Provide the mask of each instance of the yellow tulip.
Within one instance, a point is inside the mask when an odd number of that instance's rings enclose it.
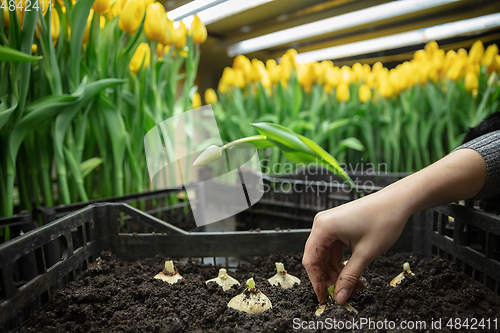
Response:
[[[372,72],[376,74],[378,72],[383,69],[383,66],[381,62],[376,62],[372,67]]]
[[[354,81],[358,83],[360,82],[364,75],[364,71],[363,66],[359,63],[355,63],[352,67],[352,76]]]
[[[457,60],[458,57],[455,51],[453,50],[449,50],[446,54],[443,64],[442,71],[443,76],[445,76],[453,63]]]
[[[347,66],[342,66],[341,70],[340,68],[341,74],[341,81],[349,84],[351,81],[353,77],[351,68]]]
[[[144,23],[144,30],[146,35],[150,40],[154,40],[162,42],[164,35],[167,30],[167,26],[165,9],[161,3],[157,2],[151,4],[147,7],[145,20]]]
[[[137,30],[142,22],[145,12],[144,4],[139,0],[129,0],[124,6],[119,19],[119,26],[121,30],[133,35]]]
[[[201,107],[202,105],[200,94],[197,92],[193,95],[192,100],[193,108],[195,109]]]
[[[467,59],[467,52],[464,48],[460,48],[457,52],[457,55],[459,59]]]
[[[336,65],[335,67],[327,69],[324,74],[325,78],[324,77],[325,81],[326,84],[331,86],[332,87],[337,87],[340,82],[341,82],[341,77],[340,70]]]
[[[452,80],[456,81],[460,79],[462,75],[462,70],[464,66],[466,61],[463,59],[457,59],[451,66],[447,72],[447,77]]]
[[[53,41],[57,40],[59,37],[61,30],[61,25],[58,14],[57,10],[53,10],[51,14],[51,36]]]
[[[429,57],[433,57],[434,53],[438,51],[436,50],[440,50],[439,49],[438,43],[435,41],[430,41],[432,42],[428,42],[425,46],[425,50],[427,54]]]
[[[233,63],[233,68],[236,69],[241,69],[243,72],[246,80],[250,82],[252,75],[252,66],[250,61],[246,56],[242,55],[239,55],[234,58]]]
[[[244,74],[242,70],[240,69],[234,69],[234,85],[239,88],[242,89],[245,87],[246,83]]]
[[[227,86],[225,87],[230,87],[234,85],[235,83],[235,75],[234,70],[230,67],[226,67],[223,72],[220,82],[225,83],[223,84]]]
[[[417,62],[423,62],[427,61],[428,57],[426,51],[421,49],[421,50],[416,51],[414,54],[414,60]]]
[[[218,91],[223,94],[227,93],[228,87],[221,79],[218,85]]]
[[[264,72],[268,73],[267,72],[265,66],[263,62],[257,59],[252,59],[251,66],[252,64],[251,76],[251,80],[254,82],[260,81],[262,77]]]
[[[286,88],[288,85],[291,73],[291,68],[281,64],[277,66],[279,67],[280,82],[282,86],[282,87]]]
[[[274,59],[270,59],[266,61],[266,67],[269,74],[269,77],[271,81],[272,84],[277,83],[280,79],[279,67]]]
[[[216,92],[211,88],[210,88],[206,90],[204,95],[206,104],[216,104],[218,100]]]
[[[331,85],[327,84],[325,84],[323,88],[324,89],[324,93],[325,92],[328,94],[332,94],[333,90],[333,87]]]
[[[300,84],[306,91],[306,92],[310,92],[312,89],[313,84],[315,83],[316,77],[315,64],[317,63],[308,63],[304,64],[300,64],[298,68],[298,80]]]
[[[111,6],[112,0],[95,0],[92,6],[92,9],[97,12],[102,13],[107,13]]]
[[[337,88],[336,97],[337,101],[342,102],[346,102],[349,100],[350,96],[349,87],[348,83],[344,82],[343,82],[339,84]]]
[[[297,65],[295,57],[296,57],[297,53],[298,52],[294,49],[288,49],[282,57],[281,56],[280,64],[282,64],[285,66],[289,66],[290,68],[297,69]]]
[[[141,43],[137,48],[130,62],[129,67],[130,71],[134,74],[138,72],[141,67],[145,68],[149,67],[150,61],[150,48],[148,44],[149,43]]]
[[[178,49],[182,48],[186,45],[187,41],[187,30],[185,26],[184,22],[180,21],[178,28],[174,30],[173,39],[174,43],[176,44],[176,48]]]
[[[90,9],[89,15],[87,19],[87,23],[85,31],[84,30],[83,41],[81,41],[85,44],[88,43],[90,30],[91,26],[92,18],[93,20],[94,10],[92,9]]]
[[[391,97],[393,92],[392,89],[390,82],[387,80],[382,80],[379,84],[378,91],[382,97],[387,98]]]
[[[469,57],[471,62],[474,63],[480,63],[484,53],[484,47],[482,41],[478,40],[472,45],[472,46],[469,52]]]
[[[371,99],[371,90],[369,86],[365,84],[364,84],[359,87],[359,98],[361,102],[361,103],[365,103]]]
[[[156,53],[158,57],[158,60],[161,61],[163,60],[164,52],[164,48],[163,44],[159,43],[158,43],[156,47]]]
[[[32,48],[31,50],[32,54],[36,54],[38,49],[37,46],[37,44],[32,44]]]
[[[479,83],[478,84],[478,79],[477,75],[473,72],[470,72],[470,71],[466,73],[465,78],[465,87],[467,91],[472,91],[479,88],[478,87]]]
[[[487,48],[484,55],[482,60],[482,64],[486,66],[488,71],[488,74],[495,70],[496,68],[496,59],[495,59],[498,54],[498,48],[496,44],[492,44],[487,47]]]
[[[110,11],[108,13],[108,19],[110,20],[115,17],[119,16],[122,12],[124,8],[124,7],[128,1],[129,0],[118,0],[113,3],[113,4]]]
[[[207,38],[207,31],[206,27],[197,15],[195,13],[193,22],[191,24],[190,31],[190,35],[192,35],[193,39],[193,43],[197,44],[201,44],[205,42]]]

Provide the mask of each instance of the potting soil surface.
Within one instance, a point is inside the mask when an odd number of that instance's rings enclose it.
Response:
[[[51,302],[25,325],[22,332],[290,332],[294,329],[316,331],[352,328],[356,331],[399,332],[414,325],[412,331],[434,331],[440,321],[441,331],[469,331],[475,328],[480,331],[498,328],[500,317],[500,298],[491,291],[462,273],[457,272],[450,262],[439,258],[430,259],[414,253],[386,255],[377,258],[363,273],[368,284],[367,288],[349,299],[349,303],[360,312],[355,314],[336,304],[327,308],[319,318],[315,314],[318,302],[306,272],[301,263],[301,255],[273,255],[243,264],[236,271],[228,273],[242,283],[225,292],[215,283],[205,284],[206,280],[217,276],[219,268],[195,262],[176,265],[184,279],[173,285],[153,278],[163,267],[166,258],[161,256],[132,262],[123,261],[109,253],[102,253],[100,258],[90,266],[90,276],[69,284],[62,290],[56,291]],[[227,303],[246,288],[245,281],[253,276],[258,289],[270,298],[273,307],[263,313],[250,315],[227,307]],[[275,262],[283,262],[288,273],[299,277],[303,283],[287,290],[270,285],[266,280],[276,274]],[[398,287],[390,287],[389,282],[400,273],[404,262],[409,262],[415,276],[408,276]]]

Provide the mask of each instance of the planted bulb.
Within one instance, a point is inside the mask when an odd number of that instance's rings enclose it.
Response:
[[[179,281],[182,277],[174,266],[172,261],[171,260],[165,262],[165,267],[164,271],[160,272],[153,278],[162,280],[171,284],[173,284]]]
[[[295,283],[300,284],[300,279],[287,273],[287,272],[284,267],[284,264],[282,263],[277,262],[276,264],[277,274],[272,277],[268,280],[271,285],[276,286],[280,285],[283,289],[287,289],[293,287]]]
[[[232,286],[236,284],[238,285],[240,284],[238,281],[227,274],[227,270],[223,268],[221,268],[218,273],[218,277],[206,281],[206,285],[210,282],[214,282],[216,283],[223,288],[224,291],[229,290]]]
[[[403,272],[396,276],[390,283],[391,287],[395,287],[402,282],[402,281],[406,276],[410,275],[414,276],[415,274],[412,272],[411,271],[410,266],[408,262],[405,262],[403,265]]]
[[[251,314],[261,313],[273,307],[269,298],[262,293],[255,287],[255,283],[252,277],[246,281],[247,287],[243,293],[238,295],[231,299],[227,306],[231,308]]]

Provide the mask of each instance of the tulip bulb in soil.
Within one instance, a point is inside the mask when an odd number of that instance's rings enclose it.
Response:
[[[224,291],[229,290],[232,286],[236,284],[239,285],[240,283],[235,279],[228,275],[226,269],[222,268],[219,271],[218,277],[206,281],[206,285],[210,282],[214,282],[216,283],[223,288]]]
[[[287,272],[284,268],[284,264],[282,263],[277,262],[276,265],[277,270],[277,274],[272,277],[273,278],[268,279],[269,283],[274,286],[278,286],[279,285],[284,289],[292,288],[293,287],[295,283],[300,284],[300,279],[287,273]]]
[[[318,317],[323,313],[327,306],[331,305],[334,301],[335,302],[334,298],[334,294],[335,286],[333,285],[328,288],[329,298],[328,298],[326,303],[324,304],[320,304],[315,312],[316,316],[318,316]],[[351,312],[353,312],[358,315],[358,311],[348,303],[347,302],[342,306],[346,309]]]
[[[164,271],[157,274],[154,278],[156,279],[160,279],[167,282],[171,284],[178,282],[178,280],[182,279],[182,277],[174,266],[172,261],[170,260],[165,262],[165,269]]]
[[[395,287],[402,282],[401,281],[407,276],[410,275],[414,276],[415,274],[410,270],[410,266],[408,262],[407,262],[403,264],[403,272],[401,273],[393,279],[390,283],[391,287]]]
[[[246,283],[247,287],[243,293],[234,297],[235,298],[231,299],[227,306],[231,308],[251,314],[261,313],[272,307],[270,299],[262,293],[255,287],[255,283],[252,277]]]

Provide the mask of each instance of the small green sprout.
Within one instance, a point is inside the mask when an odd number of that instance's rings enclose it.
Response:
[[[251,278],[246,281],[247,289],[242,293],[238,295],[231,299],[227,306],[234,309],[251,314],[261,313],[272,307],[271,300],[257,289],[253,278]]]
[[[246,285],[248,286],[248,289],[254,289],[255,287],[255,283],[253,279],[253,277],[251,278],[246,281]]]

